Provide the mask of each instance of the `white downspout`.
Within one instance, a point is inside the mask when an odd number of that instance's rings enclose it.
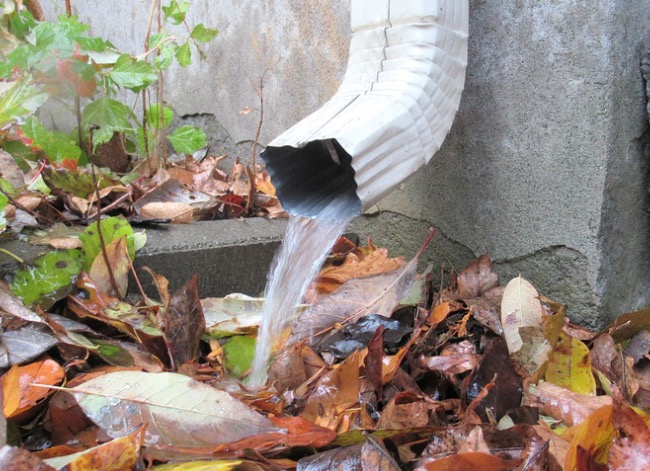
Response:
[[[307,216],[319,216],[332,202],[337,202],[336,217],[345,218],[357,215],[378,201],[430,160],[439,148],[450,129],[459,105],[464,84],[467,58],[468,18],[469,9],[468,0],[351,0],[351,18],[352,34],[347,68],[338,92],[319,109],[273,140],[261,155],[266,164],[281,203],[290,213]]]

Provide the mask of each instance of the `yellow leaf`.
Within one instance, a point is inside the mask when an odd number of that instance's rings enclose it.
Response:
[[[590,469],[584,466],[592,463],[606,465],[608,461],[609,449],[615,436],[613,422],[613,405],[608,405],[596,410],[582,423],[568,430],[564,434],[572,434],[572,438],[565,459],[564,470]]]
[[[591,362],[589,349],[583,342],[570,336],[564,332],[561,332],[555,345],[550,355],[545,375],[546,381],[563,387],[579,394],[591,395],[595,395],[596,387],[595,379],[591,370]]]
[[[153,471],[230,471],[241,465],[244,462],[240,460],[217,460],[213,461],[198,461],[179,463],[170,463],[153,467]]]

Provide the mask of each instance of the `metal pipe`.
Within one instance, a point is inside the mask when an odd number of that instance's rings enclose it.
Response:
[[[291,213],[306,216],[319,216],[335,202],[337,207],[335,217],[346,219],[357,215],[377,202],[431,159],[449,132],[459,105],[464,84],[467,59],[468,18],[469,9],[468,0],[351,0],[351,18],[352,34],[347,68],[338,92],[319,109],[273,140],[261,154],[283,207]]]

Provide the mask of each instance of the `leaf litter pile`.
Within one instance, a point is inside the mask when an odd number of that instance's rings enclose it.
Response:
[[[434,286],[428,273],[416,274],[417,256],[408,263],[371,244],[361,247],[341,238],[297,310],[294,323],[276,343],[266,389],[247,389],[246,377],[251,363],[263,300],[239,294],[201,300],[196,276],[172,293],[165,278],[151,271],[159,294],[155,300],[127,287],[133,259],[144,238],[122,217],[111,217],[92,224],[78,237],[80,247],[49,253],[17,273],[10,284],[0,283],[2,395],[0,470],[117,470],[140,469],[173,470],[400,470],[559,470],[650,469],[650,310],[623,315],[601,332],[591,332],[569,322],[563,306],[542,296],[521,276],[502,286],[488,256],[481,256],[459,272],[452,272],[445,288]]]

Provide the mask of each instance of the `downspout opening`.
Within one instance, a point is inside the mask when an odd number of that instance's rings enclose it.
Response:
[[[267,146],[261,155],[276,190],[276,194],[283,206],[290,214],[310,217],[323,216],[333,219],[348,219],[361,214],[362,204],[356,192],[355,172],[351,164],[352,158],[335,139],[313,140],[300,147],[286,146]]]

